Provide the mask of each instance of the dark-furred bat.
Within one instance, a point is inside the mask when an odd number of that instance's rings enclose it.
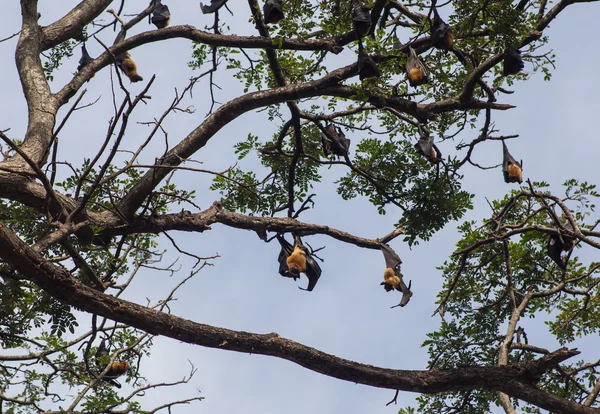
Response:
[[[370,9],[366,6],[362,5],[360,0],[354,0],[352,7],[352,19],[353,27],[358,39],[360,39],[365,36],[369,34],[372,24],[371,20]]]
[[[515,48],[510,48],[505,51],[504,55],[503,64],[503,72],[504,76],[515,75],[521,71],[524,67],[524,63],[521,57],[521,51]]]
[[[426,158],[430,163],[435,165],[442,161],[442,156],[441,152],[438,148],[434,143],[433,135],[425,134],[421,134],[421,135],[418,141],[414,146],[414,147],[418,153]]]
[[[364,49],[362,44],[359,40],[358,68],[359,78],[361,81],[367,78],[380,77],[380,73],[378,69],[376,64],[368,53]]]
[[[125,361],[114,361],[111,365],[107,372],[102,378],[102,380],[111,384],[118,388],[122,388],[120,384],[113,380],[124,374],[129,370],[130,366],[129,362]],[[105,339],[103,339],[100,344],[95,355],[97,365],[98,365],[103,372],[106,367],[106,359],[108,359],[109,353],[105,343]]]
[[[158,0],[155,5],[152,16],[151,21],[157,28],[164,28],[168,26],[170,22],[170,12],[168,6],[162,4],[160,0]]]
[[[503,169],[504,181],[507,183],[516,183],[514,182],[522,183],[522,161],[520,163],[515,160],[509,152],[506,145],[503,140]]]
[[[400,270],[400,268],[402,261],[393,249],[386,244],[382,243],[380,247],[386,263],[386,268],[384,272],[384,281],[380,283],[388,293],[394,289],[403,293],[400,303],[392,308],[397,306],[404,307],[409,301],[413,294],[410,288],[410,283],[407,287],[403,280],[403,276]]]
[[[428,82],[428,72],[426,68],[417,55],[415,51],[412,47],[409,47],[409,59],[406,65],[406,73],[407,73],[410,85],[414,87],[424,84]]]
[[[210,5],[206,6],[203,5],[203,3],[200,3],[200,7],[203,14],[207,14],[214,13],[220,9],[227,1],[228,0],[211,0],[211,1]]]
[[[558,231],[558,233],[550,235],[547,245],[547,253],[550,258],[557,264],[560,269],[565,270],[567,263],[567,258],[562,259],[562,252],[569,252],[574,248],[576,240],[572,237],[566,235]],[[569,230],[573,231],[572,225],[568,222],[564,223],[564,227]]]
[[[82,56],[79,61],[79,64],[77,68],[78,72],[81,72],[84,68],[86,66],[94,59],[89,55],[84,42],[84,44],[82,44]],[[89,83],[89,78],[88,81]]]
[[[277,239],[281,246],[281,251],[278,257],[279,267],[279,272],[282,276],[292,278],[296,280],[300,277],[300,273],[305,273],[309,282],[306,289],[298,287],[303,290],[312,291],[321,275],[322,271],[320,267],[313,257],[309,254],[308,250],[302,243],[299,236],[295,236],[295,243],[293,247],[283,236],[277,235]]]
[[[435,48],[441,49],[446,51],[451,49],[454,38],[453,32],[451,26],[442,20],[438,13],[436,8],[433,7],[434,18],[431,27],[430,32],[431,36],[432,44]]]
[[[266,0],[266,1],[263,7],[263,11],[264,19],[265,23],[270,24],[276,24],[280,22],[284,17],[283,7],[282,4],[282,0]]]
[[[344,133],[340,128],[336,128],[333,124],[328,124],[325,129],[327,133],[321,132],[321,134],[324,155],[327,157],[331,154],[338,156],[344,156],[348,154],[350,143],[350,139],[346,138]]]

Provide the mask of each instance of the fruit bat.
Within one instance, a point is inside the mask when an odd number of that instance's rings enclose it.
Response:
[[[321,275],[322,271],[320,267],[313,257],[309,254],[308,250],[302,243],[299,237],[295,235],[295,243],[293,247],[283,236],[277,235],[277,239],[281,246],[281,251],[278,258],[279,266],[279,272],[282,276],[292,278],[295,280],[299,278],[301,273],[305,273],[309,281],[307,288],[305,289],[298,287],[302,290],[312,291]]]
[[[505,51],[504,55],[503,64],[503,72],[504,76],[515,75],[521,71],[524,67],[524,63],[520,55],[521,51],[515,48],[510,48]]]
[[[428,72],[426,68],[417,55],[415,51],[412,47],[409,47],[409,59],[406,65],[406,73],[407,73],[410,85],[414,87],[424,84],[428,82]]]
[[[111,384],[118,388],[122,388],[120,384],[113,380],[126,373],[130,367],[129,362],[125,361],[114,361],[111,365],[107,372],[102,378],[102,380]],[[105,339],[103,339],[100,344],[95,355],[97,365],[104,371],[106,366],[104,364],[109,354],[108,349],[105,343]]]
[[[368,53],[365,51],[361,42],[359,42],[358,66],[359,78],[361,81],[367,78],[380,77],[380,73],[378,69],[376,64]]]
[[[422,134],[418,141],[414,146],[414,147],[419,154],[423,156],[432,164],[437,164],[442,161],[442,156],[441,152],[434,143],[433,137],[428,134]]]
[[[361,5],[360,0],[353,1],[352,15],[352,19],[353,27],[358,39],[360,39],[368,34],[369,34],[372,25],[370,11],[368,7]]]
[[[157,28],[164,28],[168,26],[170,22],[170,12],[168,6],[162,4],[160,0],[158,0],[155,5],[152,16],[151,21]]]
[[[207,6],[204,6],[203,3],[200,3],[201,10],[203,14],[207,14],[214,13],[220,9],[227,1],[228,0],[211,0],[211,4]]]
[[[453,32],[451,26],[442,20],[438,13],[436,7],[433,8],[434,18],[431,27],[430,32],[433,46],[438,49],[447,50],[451,50],[454,37]]]
[[[77,68],[78,72],[81,72],[89,63],[93,61],[93,59],[89,54],[85,46],[85,44],[82,44],[82,56],[79,61],[79,64]],[[89,78],[88,81],[89,83]]]
[[[266,0],[266,1],[263,7],[263,11],[264,19],[265,23],[270,24],[276,24],[280,22],[284,17],[283,9],[282,4],[282,0]]]
[[[547,245],[547,254],[562,270],[566,270],[566,258],[563,259],[561,255],[562,252],[569,252],[574,248],[575,244],[575,239],[571,237],[560,233],[560,230],[557,234],[553,234],[549,237]],[[572,231],[574,229],[569,222],[564,224],[565,228]]]
[[[325,157],[327,157],[331,154],[343,157],[348,154],[349,147],[350,143],[350,139],[346,139],[345,135],[341,129],[337,128],[332,124],[329,124],[325,129],[326,133],[321,132],[321,136],[322,140],[323,150]]]
[[[132,82],[143,81],[143,78],[138,74],[137,70],[137,66],[135,62],[127,51],[122,53],[115,56],[115,58],[117,65],[130,80]],[[117,44],[124,40],[126,36],[126,31],[121,30],[115,39],[113,45]]]
[[[401,260],[394,250],[386,244],[381,244],[380,248],[384,256],[386,264],[386,268],[384,272],[384,281],[379,285],[383,285],[387,293],[393,290],[401,291],[403,295],[400,303],[392,308],[397,306],[404,307],[409,301],[413,294],[409,286],[407,287],[404,282],[402,273],[400,272]]]
[[[511,155],[508,150],[506,145],[503,140],[503,169],[504,181],[507,183],[512,183],[516,182],[521,183],[522,181],[522,163],[517,162]]]

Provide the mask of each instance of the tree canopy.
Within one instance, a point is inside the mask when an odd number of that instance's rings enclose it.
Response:
[[[327,377],[387,390],[387,401],[366,401],[367,405],[400,403],[400,413],[429,412],[449,413],[514,412],[598,413],[600,385],[597,348],[600,296],[596,251],[600,246],[595,205],[598,194],[592,177],[570,177],[563,184],[527,173],[544,162],[544,137],[532,137],[526,152],[519,131],[501,117],[533,117],[537,107],[515,107],[517,92],[538,79],[550,80],[562,57],[554,54],[549,28],[572,8],[599,10],[590,1],[468,1],[404,3],[392,0],[317,1],[285,0],[212,1],[206,4],[87,0],[48,5],[20,0],[21,20],[13,33],[0,34],[4,57],[12,47],[21,91],[8,84],[0,130],[0,217],[0,412],[151,412],[181,409],[211,396],[191,388],[210,357],[197,360],[173,351],[179,344],[281,358]],[[456,227],[446,259],[434,246],[439,234]],[[575,135],[571,145],[549,149],[556,154],[581,151]],[[220,365],[226,376],[242,375],[243,364]],[[502,188],[496,200],[475,196],[491,187]],[[415,325],[436,325],[424,336],[410,335]],[[338,330],[348,332],[349,343],[333,346]],[[170,352],[155,354],[153,347],[164,337]],[[15,24],[19,9],[16,3],[8,15]],[[403,398],[407,391],[421,394],[413,401]],[[564,64],[575,74],[578,66],[571,60]],[[485,178],[475,185],[468,180],[477,174]],[[569,172],[568,161],[553,168]],[[247,375],[260,384],[259,371]],[[224,387],[234,401],[237,391]],[[419,272],[436,275],[427,281]]]

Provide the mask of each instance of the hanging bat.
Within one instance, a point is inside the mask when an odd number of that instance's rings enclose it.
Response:
[[[117,387],[117,388],[121,388],[121,384],[113,380],[124,374],[129,370],[130,366],[129,361],[114,361],[111,365],[107,372],[102,378],[102,380],[111,384]],[[100,367],[103,372],[106,367],[105,363],[109,353],[105,343],[105,339],[103,339],[100,344],[95,355],[96,360],[96,364]]]
[[[284,17],[283,9],[282,4],[282,0],[266,0],[265,5],[264,3],[263,10],[264,20],[266,24],[276,24],[280,22]]]
[[[358,68],[359,78],[361,81],[367,78],[380,77],[380,73],[378,69],[376,64],[368,53],[364,49],[362,44],[359,40]]]
[[[503,169],[504,181],[507,183],[516,183],[514,182],[522,183],[522,161],[520,163],[515,160],[509,152],[506,145],[503,140]]]
[[[438,49],[447,50],[445,51],[451,50],[454,37],[453,32],[451,26],[442,20],[438,13],[436,8],[433,7],[434,18],[431,27],[430,32],[433,46]]]
[[[337,128],[332,124],[328,124],[325,129],[327,133],[321,132],[321,134],[324,155],[327,157],[331,154],[343,157],[348,154],[349,147],[350,143],[350,139],[346,139],[345,135],[341,129]]]
[[[283,236],[277,235],[277,239],[281,246],[281,251],[278,257],[279,267],[279,272],[282,276],[292,278],[296,280],[300,277],[300,273],[305,273],[309,281],[307,288],[305,289],[298,287],[302,290],[312,291],[321,275],[322,271],[320,267],[313,257],[309,254],[308,250],[302,243],[299,236],[294,236],[295,242],[294,246],[287,242]]]
[[[158,0],[155,5],[152,16],[151,21],[158,29],[164,28],[168,26],[170,22],[170,12],[168,6],[162,4],[160,0]]]
[[[442,156],[441,152],[438,148],[434,143],[433,137],[428,134],[422,134],[418,141],[414,146],[414,147],[418,153],[426,158],[433,165],[437,164],[442,161]]]
[[[228,0],[211,0],[211,4],[207,6],[204,6],[203,3],[200,3],[200,7],[203,14],[208,14],[217,12],[227,1]]]
[[[424,84],[428,82],[428,72],[426,68],[417,55],[415,51],[412,47],[409,47],[409,59],[406,65],[406,73],[407,73],[410,85],[414,87]]]
[[[560,269],[565,270],[567,263],[567,259],[565,256],[564,260],[561,255],[563,251],[568,252],[574,248],[576,240],[572,237],[563,234],[558,230],[557,234],[553,234],[549,237],[547,245],[547,253],[550,258],[557,264]],[[564,225],[565,229],[573,231],[573,227],[568,221]]]
[[[515,48],[510,48],[505,51],[504,55],[503,64],[503,72],[504,76],[515,75],[519,73],[524,67],[524,63],[521,57],[521,51]]]
[[[82,56],[79,61],[79,64],[76,71],[81,72],[91,61],[92,63],[93,59],[89,54],[84,43],[83,45],[82,43]],[[92,75],[91,79],[94,75]],[[89,83],[89,78],[88,81]]]
[[[413,294],[410,288],[410,282],[408,287],[404,284],[402,272],[400,272],[401,260],[394,250],[386,244],[382,243],[380,247],[386,263],[386,268],[384,272],[384,281],[379,284],[384,286],[387,293],[395,289],[396,290],[402,292],[403,296],[399,304],[391,308],[393,308],[398,306],[403,307],[408,303]]]
[[[128,51],[122,53],[115,56],[115,58],[117,65],[128,78],[133,82],[143,81],[143,78],[138,74],[137,70],[137,66],[135,62],[132,58]],[[121,42],[125,39],[126,35],[126,30],[121,30],[115,39],[113,46]]]
[[[372,24],[371,20],[370,9],[366,6],[361,5],[361,0],[354,0],[353,2],[352,15],[351,13],[352,19],[353,27],[358,39],[360,39],[365,36],[369,34]]]

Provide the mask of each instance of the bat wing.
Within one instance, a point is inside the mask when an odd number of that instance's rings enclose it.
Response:
[[[79,61],[79,65],[77,69],[79,72],[87,65],[93,60],[89,54],[84,44],[83,43],[82,48],[82,56]]]
[[[333,137],[335,145],[337,152],[335,150],[336,155],[343,156],[348,154],[350,143],[350,139],[346,138],[344,132],[339,128],[337,128],[337,132]]]
[[[281,249],[280,253],[278,257],[279,267],[279,272],[282,276],[291,277],[288,270],[287,259],[293,252],[294,248],[283,236],[277,235],[277,239],[281,245]]]
[[[307,253],[306,259],[307,261],[306,274],[309,282],[306,289],[299,287],[299,289],[309,291],[313,290],[321,275],[322,271],[319,265],[316,260]]]
[[[330,153],[332,153],[332,148],[333,138],[336,133],[335,128],[334,126],[330,124],[325,129],[326,133],[322,132],[321,131],[321,135],[323,150],[325,157],[329,156]]]
[[[408,286],[407,287],[403,280],[401,273],[399,276],[400,278],[400,289],[399,289],[402,293],[402,297],[400,303],[397,305],[391,307],[391,308],[400,307],[404,307],[410,300],[413,294],[411,290],[410,291],[411,283],[410,281]]]
[[[169,21],[170,17],[170,12],[168,6],[164,5],[160,2],[155,6],[151,22],[158,27],[166,27],[165,23]]]
[[[263,11],[265,23],[278,23],[284,16],[283,11],[282,4],[280,0],[267,0],[263,7]]]
[[[402,262],[396,252],[388,245],[383,243],[379,246],[384,256],[386,264],[386,268],[394,269],[397,275],[401,277],[401,274],[399,270],[400,266]]]
[[[361,81],[366,78],[375,77],[380,77],[380,73],[378,69],[376,64],[371,57],[365,50],[360,50],[358,57],[358,66],[359,78]]]
[[[208,14],[213,13],[219,10],[227,1],[228,0],[211,0],[211,4],[207,6],[204,6],[201,2],[200,4],[201,10],[203,14]]]
[[[433,137],[429,135],[422,135],[414,146],[414,147],[420,155],[427,157],[430,157],[431,152],[433,148]]]
[[[103,338],[96,352],[95,357],[97,358],[101,358],[108,355],[108,350],[106,346],[106,340],[104,339]]]
[[[550,235],[547,246],[547,253],[550,258],[563,270],[565,270],[566,266],[561,256],[562,248],[562,243],[557,235]]]
[[[522,170],[522,165],[514,159],[514,157],[510,154],[504,141],[502,141],[503,147],[503,171],[505,182],[509,179],[508,174],[508,167],[513,164],[518,165]]]

